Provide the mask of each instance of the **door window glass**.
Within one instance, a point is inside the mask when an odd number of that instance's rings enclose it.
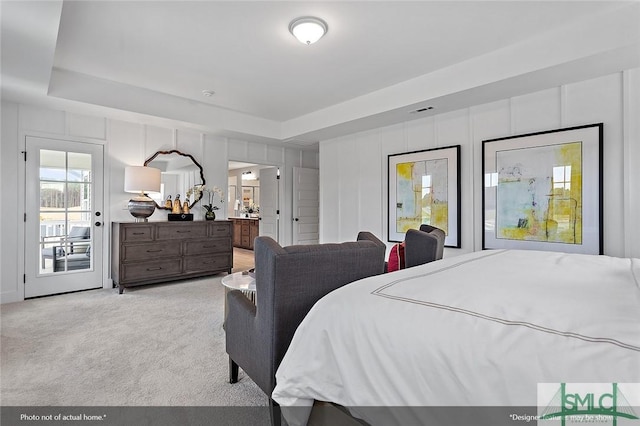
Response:
[[[40,273],[54,273],[92,268],[91,253],[92,239],[91,235],[92,189],[91,154],[41,149],[39,175],[40,200],[39,219],[41,260],[40,261]]]

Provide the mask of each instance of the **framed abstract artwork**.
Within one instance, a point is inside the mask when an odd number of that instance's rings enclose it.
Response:
[[[602,223],[603,197],[602,188],[603,123],[594,124],[488,140],[483,141],[482,153],[483,161],[483,249],[496,249],[508,248],[556,251],[589,254],[603,254]]]
[[[391,243],[404,241],[405,234],[408,229],[418,229],[421,224],[428,224],[444,230],[446,235],[445,246],[460,248],[460,145],[391,155],[388,156],[388,239]]]

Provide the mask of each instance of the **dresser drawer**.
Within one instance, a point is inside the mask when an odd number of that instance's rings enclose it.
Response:
[[[185,273],[212,271],[218,271],[231,269],[231,254],[219,254],[215,255],[204,255],[185,257]]]
[[[211,253],[224,252],[228,252],[233,249],[229,238],[217,238],[219,239],[211,238],[204,240],[188,241],[184,243],[185,247],[184,255],[187,256]]]
[[[124,227],[122,234],[123,234],[122,239],[123,238],[122,242],[134,242],[153,241],[153,225],[136,225],[134,226],[130,226]]]
[[[170,240],[181,239],[202,238],[207,237],[207,223],[201,223],[187,222],[187,224],[179,224],[163,226],[159,226],[157,229],[157,240]]]
[[[157,261],[145,262],[140,262],[122,265],[122,282],[125,283],[131,281],[141,281],[153,279],[158,277],[173,276],[179,275],[182,270],[182,261],[181,257],[176,259],[166,259]]]
[[[173,257],[181,255],[181,247],[179,242],[156,242],[158,243],[136,244],[123,244],[121,251],[121,260],[124,262],[152,260],[162,257]]]
[[[247,248],[250,247],[251,243],[251,239],[250,236],[242,236],[241,241],[242,246]]]
[[[231,223],[209,223],[209,236],[214,237],[227,237],[231,236],[231,230],[232,228]]]

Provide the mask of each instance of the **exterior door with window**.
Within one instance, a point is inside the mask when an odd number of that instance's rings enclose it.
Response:
[[[26,154],[25,275],[25,294],[26,298],[102,287],[103,259],[102,251],[103,239],[103,145],[33,137],[26,137]]]

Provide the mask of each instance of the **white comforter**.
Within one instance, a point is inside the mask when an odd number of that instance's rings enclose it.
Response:
[[[272,395],[291,424],[304,424],[306,418],[297,411],[287,412],[286,406],[311,407],[314,400],[333,402],[350,408],[353,415],[373,424],[403,423],[403,419],[371,418],[366,410],[359,412],[358,407],[375,406],[537,406],[537,383],[583,383],[640,382],[640,260],[547,252],[499,250],[476,252],[358,281],[332,292],[316,304],[299,327],[276,375],[277,385]]]

